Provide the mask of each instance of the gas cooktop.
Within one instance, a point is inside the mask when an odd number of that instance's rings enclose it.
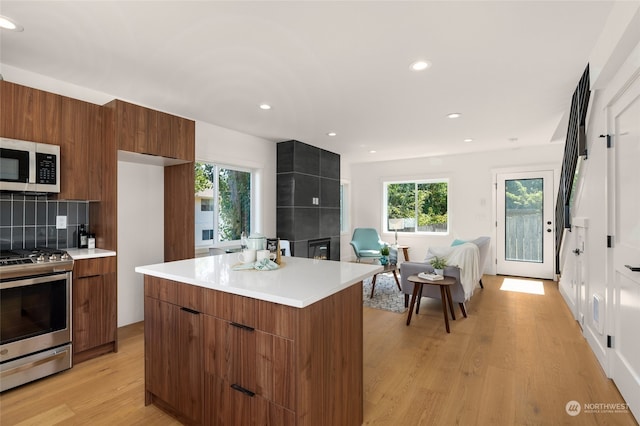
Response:
[[[58,249],[54,249],[46,247],[34,247],[36,248],[6,250],[0,251],[0,274],[2,279],[20,277],[31,275],[37,275],[70,271],[73,266],[73,260],[66,251]]]

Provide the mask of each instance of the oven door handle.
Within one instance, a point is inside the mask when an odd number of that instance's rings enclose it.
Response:
[[[38,360],[4,371],[0,372],[0,378],[4,378],[38,366],[44,364],[63,358],[67,355],[66,351],[63,351],[48,357]]]

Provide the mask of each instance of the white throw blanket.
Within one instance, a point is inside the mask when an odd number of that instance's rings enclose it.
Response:
[[[473,293],[480,279],[479,258],[479,249],[474,243],[465,243],[460,245],[449,247],[432,247],[428,249],[427,260],[434,256],[446,258],[448,266],[457,266],[460,270],[460,274],[461,284],[465,293],[465,300],[469,300]]]

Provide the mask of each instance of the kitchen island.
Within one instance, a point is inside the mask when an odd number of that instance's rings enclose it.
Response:
[[[274,271],[234,270],[238,257],[236,253],[137,267],[136,271],[145,275],[145,400],[175,414],[181,421],[191,424],[358,425],[363,421],[362,280],[382,270],[382,266],[376,265],[285,257],[280,268]]]

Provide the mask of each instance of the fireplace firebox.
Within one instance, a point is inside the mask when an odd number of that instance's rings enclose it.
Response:
[[[309,240],[308,245],[308,257],[312,259],[325,260],[330,260],[330,242],[331,242],[330,238],[325,238],[321,239]]]

